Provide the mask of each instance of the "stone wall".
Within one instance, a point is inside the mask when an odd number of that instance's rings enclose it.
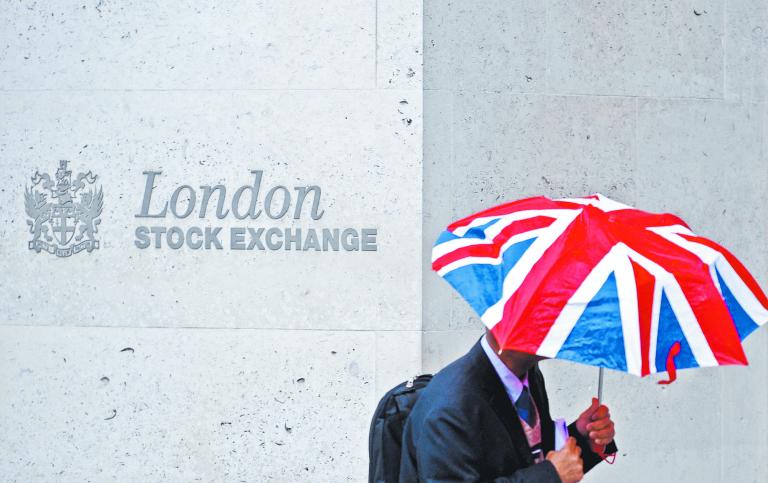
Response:
[[[421,281],[422,23],[420,2],[398,0],[194,2],[100,2],[3,2],[0,8],[0,166],[6,178],[0,196],[0,479],[4,481],[265,481],[363,481],[367,474],[367,432],[373,407],[384,390],[420,368]],[[97,249],[62,257],[31,250],[24,196],[36,171],[53,176],[62,159],[73,173],[92,171],[104,193]],[[247,247],[251,229],[374,229],[376,250],[327,249],[234,250],[227,238],[232,228],[242,230]],[[268,189],[284,185],[294,201],[287,215],[272,220],[265,211],[255,218],[216,217],[216,193],[201,219],[202,186],[225,186],[227,208],[238,187],[255,184],[251,169],[262,174],[257,210],[263,210]],[[140,249],[139,226],[181,229],[220,227],[222,248],[177,246],[178,236]],[[312,219],[311,196],[296,220],[297,187],[319,186],[321,218]],[[148,171],[159,172],[147,214],[157,214],[170,202],[166,218],[140,218]],[[173,217],[169,209],[185,214],[192,195],[185,187],[173,202],[171,193],[184,184],[196,191],[194,208],[188,217]],[[280,212],[285,192],[278,189],[271,213]],[[239,214],[247,212],[251,194],[245,192]]]

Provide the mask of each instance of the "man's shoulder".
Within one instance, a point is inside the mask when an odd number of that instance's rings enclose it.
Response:
[[[462,412],[466,409],[471,408],[477,409],[487,404],[487,398],[485,382],[482,376],[477,355],[470,352],[455,360],[437,372],[420,396],[414,408],[414,419],[426,418],[429,414],[433,417],[445,413],[455,411]]]

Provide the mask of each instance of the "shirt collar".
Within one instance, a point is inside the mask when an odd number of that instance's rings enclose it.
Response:
[[[507,367],[494,350],[489,346],[485,334],[481,338],[481,346],[486,354],[503,384],[508,395],[513,403],[518,399],[523,390],[523,386],[529,387],[527,373],[522,381]]]

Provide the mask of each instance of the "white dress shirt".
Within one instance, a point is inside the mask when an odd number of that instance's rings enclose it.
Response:
[[[528,382],[527,373],[522,381],[505,365],[496,352],[492,349],[488,343],[485,334],[481,340],[481,344],[486,354],[502,382],[506,391],[510,398],[513,405],[517,400],[522,392],[524,386],[529,387]]]

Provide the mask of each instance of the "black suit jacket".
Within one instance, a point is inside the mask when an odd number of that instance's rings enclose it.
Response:
[[[422,393],[409,416],[404,429],[399,482],[487,481],[498,482],[561,482],[553,465],[550,461],[534,464],[522,425],[499,377],[478,341],[468,353],[439,371]],[[543,377],[537,365],[528,372],[529,386],[540,416],[544,455],[554,449],[554,424],[551,418]],[[568,429],[581,447],[585,473],[602,460],[591,450],[588,440],[580,435],[573,422]],[[608,453],[616,451],[615,443],[605,448]]]

